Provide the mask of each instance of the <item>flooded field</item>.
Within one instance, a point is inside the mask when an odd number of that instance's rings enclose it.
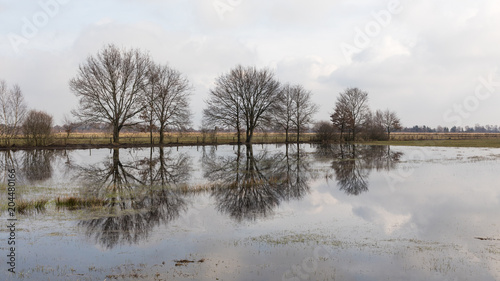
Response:
[[[54,151],[48,150],[0,152],[1,166],[16,170],[16,204],[45,200],[42,206],[28,207],[16,213],[15,274],[8,272],[9,244],[7,182],[8,172],[4,172],[1,192],[2,220],[0,248],[3,252],[1,280],[306,280],[500,280],[500,189],[499,185],[500,149],[462,148],[313,145],[256,145],[252,146],[234,146]]]

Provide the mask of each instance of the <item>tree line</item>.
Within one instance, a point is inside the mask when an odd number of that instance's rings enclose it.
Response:
[[[88,56],[79,66],[76,76],[69,81],[69,87],[78,99],[78,107],[71,111],[76,121],[66,116],[63,127],[68,135],[77,127],[97,123],[106,123],[112,132],[112,139],[117,145],[120,141],[120,132],[125,128],[136,128],[140,126],[149,133],[152,143],[154,133],[159,133],[160,144],[164,144],[164,133],[174,130],[183,131],[191,125],[192,114],[189,108],[189,100],[193,90],[193,86],[184,74],[169,65],[154,62],[148,53],[137,49],[122,49],[110,43],[101,49],[96,54]],[[255,130],[265,130],[284,131],[288,142],[290,133],[295,133],[298,141],[300,136],[313,122],[313,116],[318,110],[318,106],[312,102],[312,93],[301,85],[280,82],[272,70],[238,65],[215,79],[214,85],[210,90],[203,114],[202,129],[216,132],[220,130],[236,131],[238,143],[251,143]],[[319,123],[318,135],[326,128],[329,132],[321,137],[340,135],[340,140],[355,141],[360,133],[365,137],[378,138],[382,131],[387,133],[400,128],[399,120],[393,111],[377,111],[373,113],[369,110],[367,93],[356,88],[348,88],[338,96],[330,124]],[[4,81],[0,85],[0,100],[2,124],[1,134],[7,140],[22,133],[30,144],[45,145],[50,135],[53,119],[48,113],[32,110],[28,112],[19,86],[15,85],[9,89]]]
[[[425,125],[421,126],[416,125],[412,127],[406,127],[399,130],[402,132],[415,132],[438,133],[500,133],[500,126],[496,125],[483,125],[477,124],[473,127],[469,126],[456,126],[448,127],[438,126],[434,128]]]
[[[191,115],[189,109],[189,98],[192,88],[188,79],[177,70],[166,64],[158,64],[152,61],[148,54],[138,49],[120,49],[114,45],[110,44],[101,49],[96,55],[90,56],[79,66],[77,75],[69,83],[70,89],[79,99],[78,108],[71,112],[76,119],[66,116],[62,128],[69,135],[75,128],[98,123],[105,123],[112,130],[114,143],[119,143],[120,131],[124,128],[131,128],[141,125],[149,131],[152,139],[153,132],[160,132],[160,143],[164,142],[163,133],[174,128],[182,130],[191,124]],[[19,86],[15,85],[9,88],[3,79],[0,83],[0,136],[9,146],[11,139],[22,134],[30,145],[46,145],[50,139],[53,126],[53,117],[45,112],[34,110],[28,110]]]
[[[24,99],[20,86],[16,84],[10,87],[8,85],[6,81],[0,79],[0,136],[7,146],[11,144],[11,139],[21,134],[24,135],[28,143],[32,145],[46,145],[51,133],[53,125],[53,120],[52,116],[44,112],[36,110],[28,110],[27,105]]]
[[[109,124],[113,133],[113,142],[119,143],[119,136],[122,128],[144,124],[150,134],[152,140],[153,132],[159,132],[161,145],[164,141],[164,133],[169,130],[185,130],[191,123],[191,113],[189,109],[189,97],[193,89],[188,79],[178,71],[169,66],[155,63],[148,54],[138,49],[120,49],[114,45],[107,45],[94,56],[90,56],[79,67],[77,76],[70,81],[70,88],[79,99],[79,107],[71,113],[82,123],[101,122]],[[255,129],[277,125],[284,127],[288,135],[288,130],[295,129],[298,136],[303,128],[312,122],[312,116],[318,109],[311,101],[311,92],[298,85],[281,84],[271,70],[238,66],[218,77],[206,103],[206,108],[203,112],[203,127],[215,129],[236,129],[239,143],[241,135],[245,132],[245,143],[251,143]]]
[[[348,88],[340,93],[336,101],[333,112],[330,117],[330,122],[326,121],[319,122],[316,126],[317,135],[319,139],[325,141],[333,139],[337,136],[337,140],[344,141],[354,141],[359,139],[372,140],[384,140],[390,138],[390,133],[401,129],[400,119],[394,111],[388,109],[384,110],[378,110],[374,111],[370,110],[368,102],[368,93],[357,88]]]
[[[280,82],[271,69],[238,65],[216,77],[205,104],[201,129],[215,133],[225,130],[236,132],[238,143],[251,143],[255,132],[259,130],[268,130],[284,132],[288,143],[293,132],[297,138],[313,124],[317,139],[324,141],[389,140],[393,131],[486,132],[498,132],[498,126],[452,127],[440,127],[433,129],[426,127],[403,128],[395,111],[389,109],[372,111],[369,106],[368,92],[355,88],[347,88],[338,95],[329,120],[314,123],[313,118],[319,107],[312,102],[312,93],[301,85]],[[89,56],[79,65],[76,76],[69,81],[69,88],[78,99],[78,107],[71,111],[73,118],[65,117],[63,129],[69,135],[77,127],[87,127],[93,124],[106,124],[112,133],[114,143],[120,143],[120,134],[124,129],[148,131],[152,142],[154,134],[159,133],[160,144],[164,144],[164,134],[170,131],[186,131],[192,124],[192,115],[189,105],[194,88],[186,76],[172,66],[155,62],[148,53],[138,49],[125,49],[109,43],[95,54]],[[53,117],[44,111],[28,110],[19,85],[9,86],[1,79],[0,84],[0,137],[9,145],[11,139],[22,134],[31,145],[47,145],[53,125]]]
[[[275,77],[273,72],[268,69],[258,69],[254,67],[244,67],[240,65],[216,78],[215,87],[210,92],[209,98],[206,102],[206,107],[203,112],[203,127],[221,128],[236,130],[239,144],[241,140],[241,133],[245,131],[245,143],[251,143],[254,131],[259,128],[277,127],[285,131],[287,143],[289,139],[289,131],[295,130],[298,140],[302,129],[313,122],[313,116],[317,111],[318,107],[311,100],[312,95],[310,91],[304,89],[301,85],[281,84]]]
[[[94,56],[89,56],[79,67],[77,76],[70,81],[70,89],[79,99],[79,107],[71,112],[81,123],[102,122],[109,124],[112,130],[114,143],[119,143],[120,131],[124,128],[146,123],[151,136],[156,129],[160,132],[160,142],[163,143],[163,134],[169,128],[176,127],[181,129],[190,124],[189,97],[192,87],[187,79],[178,71],[166,64],[158,64],[152,61],[148,54],[138,49],[123,50],[113,45],[107,45]]]

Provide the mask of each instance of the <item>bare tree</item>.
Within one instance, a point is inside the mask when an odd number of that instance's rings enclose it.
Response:
[[[368,93],[357,88],[347,88],[344,92],[340,93],[340,95],[337,100],[334,114],[332,116],[332,120],[339,121],[343,124],[348,126],[352,133],[352,139],[355,140],[357,132],[366,120],[367,116],[369,112],[368,101]]]
[[[8,89],[7,84],[4,80],[0,80],[0,135],[6,139],[7,144],[10,144],[10,140],[18,134],[20,133],[21,126],[23,122],[27,112],[27,108],[22,92],[20,88],[17,84],[10,89]]]
[[[157,127],[155,123],[156,119],[155,117],[154,106],[155,100],[157,96],[158,88],[158,78],[154,70],[156,68],[154,64],[151,64],[148,73],[147,78],[147,82],[144,88],[144,94],[142,102],[143,102],[143,109],[140,113],[139,117],[145,124],[145,128],[150,134],[150,143],[153,144],[153,132],[157,130]]]
[[[35,110],[30,110],[22,126],[23,132],[27,140],[28,144],[35,145],[35,146],[47,144],[52,134],[53,118],[52,116],[44,112]]]
[[[66,134],[66,139],[69,138],[70,134],[77,128],[81,125],[70,118],[72,117],[66,114],[63,117],[63,123],[62,127],[64,131]]]
[[[300,85],[293,85],[285,84],[279,92],[277,102],[274,104],[273,109],[274,122],[280,127],[285,130],[286,136],[286,143],[289,140],[288,135],[289,130],[295,129],[297,133],[297,141],[299,141],[300,135],[300,130],[312,122],[312,117],[315,112],[317,112],[318,108],[311,100],[311,93],[307,91]]]
[[[400,120],[395,112],[388,109],[384,110],[386,111],[377,110],[375,116],[376,120],[380,123],[381,126],[383,126],[387,133],[388,138],[390,141],[390,135],[391,131],[398,130],[402,129],[400,122]]]
[[[121,129],[126,126],[132,126],[140,123],[135,116],[143,110],[142,94],[150,62],[149,56],[138,49],[122,50],[111,44],[106,46],[98,52],[96,56],[89,56],[84,63],[80,65],[78,75],[70,81],[70,87],[76,96],[80,98],[78,110],[73,111],[74,115],[87,122],[108,122],[113,129],[113,141],[119,144],[119,134]]]
[[[293,118],[294,102],[293,87],[289,84],[285,84],[279,94],[278,102],[275,103],[273,107],[273,115],[274,123],[278,126],[285,131],[285,140],[288,144],[289,138],[289,132],[293,127],[293,122],[292,120]]]
[[[370,110],[366,115],[366,119],[363,125],[363,134],[364,138],[371,140],[387,140],[387,136],[385,132],[385,128],[382,124],[381,116],[376,113],[378,112],[372,113]]]
[[[152,137],[152,129],[156,122],[160,135],[160,143],[164,144],[164,132],[170,128],[174,128],[182,130],[188,127],[192,123],[190,122],[191,114],[189,108],[189,98],[192,88],[188,80],[178,71],[166,65],[161,65],[151,64],[148,73],[148,83],[145,88],[144,112],[143,116],[147,116],[146,121],[149,123],[151,139]]]
[[[335,105],[334,112],[330,117],[331,117],[331,121],[333,125],[333,127],[340,131],[340,140],[344,140],[344,133],[346,132],[350,132],[350,125],[351,123],[350,118],[351,118],[349,113],[348,112],[345,104],[339,101],[339,99],[338,99]]]
[[[274,78],[274,74],[268,69],[259,70],[254,67],[244,67],[240,65],[233,69],[227,74],[222,75],[216,79],[215,88],[210,91],[210,97],[207,103],[207,107],[204,111],[205,118],[213,124],[223,127],[236,128],[238,135],[238,143],[240,139],[241,124],[244,123],[246,135],[246,142],[251,143],[254,131],[257,128],[265,121],[269,121],[270,117],[271,105],[278,101],[278,95],[280,88],[280,83]]]
[[[206,102],[207,107],[203,110],[204,128],[220,126],[222,128],[235,129],[237,134],[237,142],[241,144],[241,135],[243,118],[240,100],[241,98],[238,93],[238,92],[233,89],[234,86],[228,76],[220,76],[216,81],[216,87],[210,91],[210,97]]]
[[[318,106],[311,101],[311,92],[306,90],[300,85],[293,86],[293,96],[294,106],[292,122],[297,131],[297,143],[300,139],[300,131],[313,121],[313,116],[318,110]]]
[[[316,123],[314,127],[314,131],[316,134],[316,139],[322,142],[328,142],[333,140],[335,136],[335,129],[331,122],[325,121],[321,121]]]

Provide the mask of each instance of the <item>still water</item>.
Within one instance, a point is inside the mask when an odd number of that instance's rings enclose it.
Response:
[[[16,275],[7,272],[8,229],[4,226],[0,230],[2,280],[319,280],[500,280],[500,190],[499,185],[500,149],[463,148],[314,145],[256,145],[252,146],[234,146],[54,151],[50,150],[0,152],[1,166],[16,169],[17,200],[48,199],[45,209],[17,214],[16,233]],[[70,208],[56,207],[57,199],[71,196],[103,203],[98,207]],[[3,225],[7,223],[5,173],[1,197]]]

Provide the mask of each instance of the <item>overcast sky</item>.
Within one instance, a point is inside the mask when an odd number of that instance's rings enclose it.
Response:
[[[423,125],[434,126],[473,125],[477,123],[500,125],[500,36],[500,2],[491,0],[395,1],[386,0],[330,1],[311,0],[307,1],[215,0],[150,0],[146,1],[116,0],[85,1],[77,0],[52,0],[28,1],[0,0],[0,79],[6,80],[9,85],[19,83],[30,108],[44,110],[54,115],[56,123],[61,123],[63,115],[77,106],[77,99],[69,89],[68,83],[77,73],[77,69],[87,56],[94,54],[106,44],[113,43],[119,46],[139,48],[149,52],[157,63],[167,63],[184,73],[195,87],[191,100],[195,129],[201,124],[201,112],[216,77],[227,72],[237,64],[272,68],[281,82],[300,83],[312,92],[314,101],[321,106],[315,120],[328,120],[338,94],[348,87],[357,87],[368,92],[371,109],[391,109],[397,112],[404,126]]]

